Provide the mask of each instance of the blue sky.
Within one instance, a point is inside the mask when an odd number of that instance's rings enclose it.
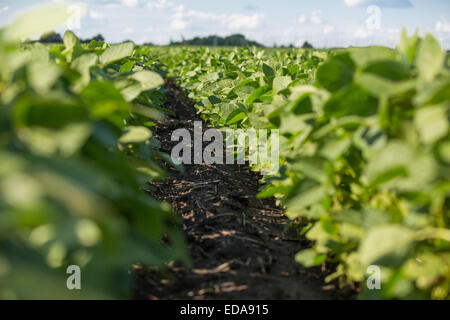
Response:
[[[101,32],[109,42],[115,42],[130,39],[138,43],[151,42],[158,44],[165,44],[172,40],[213,34],[222,35],[241,33],[266,45],[293,43],[300,46],[306,39],[317,47],[323,47],[376,44],[395,46],[398,40],[403,26],[411,33],[418,27],[420,33],[431,32],[439,39],[445,48],[450,49],[450,0],[444,0],[271,0],[228,0],[224,1],[208,0],[83,0],[76,1],[52,0],[0,0],[0,26],[6,25],[22,12],[40,4],[57,3],[67,3],[72,5],[72,12],[80,17],[79,24],[75,17],[70,26],[80,37],[89,37]],[[66,24],[56,31],[62,31],[67,28]]]

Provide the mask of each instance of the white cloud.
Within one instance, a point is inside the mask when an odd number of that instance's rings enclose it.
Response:
[[[172,3],[164,0],[161,0],[153,4],[153,7],[157,9],[165,9],[169,8],[173,11],[175,12],[172,16],[171,18],[170,29],[175,30],[182,30],[186,28],[189,24],[189,23],[185,18],[187,15],[185,11],[185,7],[182,5],[175,7],[174,7]]]
[[[323,28],[323,33],[326,34],[333,32],[335,30],[335,26],[333,25],[325,25]]]
[[[175,30],[182,30],[191,25],[200,25],[206,22],[208,23],[208,28],[212,28],[216,25],[229,30],[244,29],[254,29],[260,26],[264,18],[264,15],[259,13],[254,13],[249,15],[240,13],[222,14],[218,14],[204,11],[190,10],[186,11],[185,6],[179,5],[181,6],[168,6],[163,9],[170,9],[173,13],[171,17],[170,29]],[[166,2],[163,0],[159,0],[166,4],[170,4],[170,2]],[[154,2],[151,7],[155,7]],[[164,7],[158,7],[162,9]]]
[[[112,4],[107,4],[106,3],[105,8],[110,9],[114,9],[119,7],[119,4],[115,3],[110,3]]]
[[[369,37],[373,34],[372,30],[370,30],[363,28],[357,28],[353,35],[355,38],[360,39],[365,39]]]
[[[104,16],[100,13],[96,11],[93,10],[89,10],[89,17],[94,20],[99,20],[104,18]]]
[[[435,29],[436,32],[444,32],[446,33],[450,32],[450,23],[444,20],[444,21],[439,20],[439,21],[436,22]]]
[[[301,15],[301,17],[300,15],[297,21],[298,21],[298,23],[302,24],[306,21],[306,17],[305,15]]]
[[[316,10],[311,13],[310,21],[315,24],[321,24],[322,22],[322,10]]]
[[[395,35],[399,35],[401,30],[398,28],[387,28],[386,30],[388,34]]]
[[[351,7],[353,7],[361,4],[364,3],[364,0],[345,0],[345,5]]]
[[[128,27],[122,32],[125,34],[129,34],[134,33],[134,28],[130,27]]]
[[[147,7],[151,9],[156,9],[160,10],[169,8],[173,8],[175,6],[172,2],[165,0],[159,0],[155,1],[150,1],[147,3]]]
[[[405,7],[413,7],[413,6],[410,0],[344,0],[345,5],[349,7],[361,6],[376,5],[380,7],[398,7],[396,8]]]
[[[186,28],[188,24],[184,19],[184,15],[183,10],[178,10],[171,18],[172,20],[170,24],[170,28],[174,30],[182,30]]]
[[[170,28],[173,30],[182,30],[186,28],[187,27],[187,23],[183,20],[173,20],[170,25]]]
[[[5,6],[1,8],[0,9],[0,13],[3,12],[8,11],[9,10],[9,6]]]
[[[254,29],[258,27],[262,21],[265,15],[257,13],[252,14],[254,15],[237,14],[233,14],[225,16],[223,20],[224,24],[230,29],[239,29],[243,28]]]
[[[220,19],[220,15],[217,15],[217,14],[200,11],[192,10],[186,11],[188,12],[183,13],[187,18],[203,20],[215,20]],[[176,11],[178,12],[182,12],[184,11],[184,7],[182,8],[177,8]]]
[[[139,0],[121,0],[121,4],[131,8],[134,8],[138,6],[139,4]]]

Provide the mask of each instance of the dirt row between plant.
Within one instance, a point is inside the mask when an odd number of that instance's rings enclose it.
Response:
[[[330,272],[321,268],[307,269],[297,264],[294,260],[295,253],[309,245],[307,241],[299,241],[294,231],[283,232],[287,219],[272,199],[261,200],[257,198],[260,176],[239,165],[202,165],[185,165],[185,172],[182,173],[169,166],[170,177],[164,181],[151,183],[156,191],[151,192],[153,197],[170,203],[175,211],[182,217],[183,230],[188,243],[192,259],[193,266],[190,270],[178,265],[170,265],[164,270],[141,267],[137,269],[134,293],[135,299],[223,299],[229,300],[252,299],[347,299],[352,296],[348,292],[337,289],[335,284],[327,284],[322,280]],[[161,150],[170,154],[172,147],[178,143],[171,141],[171,134],[175,129],[186,128],[193,133],[193,122],[201,120],[197,114],[192,101],[177,87],[168,81],[164,87],[167,91],[165,107],[177,114],[157,124],[154,135],[162,144]]]

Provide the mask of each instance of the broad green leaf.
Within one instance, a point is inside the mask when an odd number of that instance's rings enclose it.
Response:
[[[340,54],[333,57],[319,67],[317,71],[316,78],[318,83],[324,88],[331,92],[334,92],[340,89],[348,86],[352,83],[355,66],[349,54],[345,53],[344,54]]]
[[[427,34],[420,42],[417,52],[416,59],[417,68],[419,75],[419,77],[425,81],[430,81],[434,79],[438,73],[442,70],[445,57],[445,53],[443,52],[439,43],[431,34]]]
[[[131,107],[132,112],[145,116],[151,119],[160,121],[164,120],[165,116],[163,112],[160,111],[153,108],[137,104],[132,104]]]
[[[53,129],[60,129],[71,123],[84,122],[87,117],[87,110],[80,106],[72,103],[65,102],[45,99],[45,98],[26,98],[18,101],[14,109],[14,115],[15,125],[19,127],[45,127]]]
[[[130,56],[132,55],[134,48],[134,44],[130,42],[126,42],[120,44],[114,45],[104,51],[100,57],[99,60],[101,65],[107,65],[109,64]]]
[[[356,76],[356,82],[363,88],[376,97],[389,97],[403,93],[412,90],[414,90],[416,85],[415,81],[409,81],[395,82],[370,73],[361,73]]]
[[[215,104],[221,103],[222,101],[221,99],[216,96],[212,95],[213,96],[209,96],[208,99],[211,103],[212,104],[214,105]]]
[[[363,88],[356,86],[352,86],[350,87],[339,91],[333,94],[324,105],[324,110],[329,117],[341,117],[354,115],[355,116],[370,116],[375,115],[378,109],[378,101]]]
[[[351,142],[351,138],[343,138],[341,139],[331,139],[327,141],[326,142],[325,140],[323,145],[320,149],[319,154],[329,160],[334,160],[339,157],[344,153],[347,151],[350,146]]]
[[[62,52],[67,56],[67,60],[69,63],[80,56],[83,52],[84,51],[79,40],[74,33],[70,31],[66,31],[64,34],[64,42],[65,50]]]
[[[393,81],[400,81],[409,79],[411,75],[409,66],[407,64],[395,61],[389,60],[385,60],[383,61],[378,61],[370,64],[363,70],[365,74],[366,73],[372,74]]]
[[[385,225],[372,228],[366,237],[362,242],[359,251],[360,260],[363,266],[375,265],[396,267],[394,266],[400,266],[408,257],[411,251],[413,244],[413,239],[412,232],[408,229],[398,225]]]
[[[321,254],[317,253],[310,249],[305,249],[296,254],[295,259],[296,262],[306,267],[311,267],[321,265],[324,260],[325,260],[326,256],[325,254]]]
[[[414,152],[410,146],[400,142],[392,142],[376,154],[366,166],[365,173],[370,183],[373,184],[383,183],[397,176],[395,174],[392,170],[398,168],[402,170],[395,171],[402,175],[407,174],[406,168],[409,162],[413,160],[414,156]],[[392,172],[392,176],[386,176],[385,172]]]
[[[439,154],[441,158],[447,165],[450,164],[450,141],[445,141],[439,145]]]
[[[389,187],[404,190],[423,190],[429,182],[434,180],[436,173],[436,164],[431,156],[423,153],[417,152],[407,144],[397,141],[392,141],[383,149],[375,154],[370,160],[366,166],[364,175],[372,186],[384,184]]]
[[[287,76],[277,76],[279,77],[275,77],[273,81],[273,93],[276,94],[283,90],[287,88],[288,86],[292,81],[291,77]]]
[[[146,70],[142,70],[130,75],[127,79],[123,79],[119,81],[116,81],[116,86],[120,89],[122,94],[127,101],[132,101],[138,97],[143,91],[154,89],[164,84],[164,80],[162,78],[158,73],[151,71]]]
[[[33,152],[42,155],[57,155],[58,153],[63,156],[71,156],[81,148],[91,133],[91,127],[86,123],[74,123],[76,124],[71,124],[59,130],[51,130],[44,128],[38,128],[22,130],[21,133],[21,137]]]
[[[227,125],[231,125],[240,121],[247,117],[247,116],[244,112],[240,112],[229,119],[226,123]]]
[[[269,90],[269,87],[267,86],[263,86],[261,87],[260,87],[254,91],[253,92],[247,99],[245,103],[249,105],[252,105],[255,101],[259,99],[259,97],[265,93]]]
[[[361,68],[365,68],[369,65],[375,62],[380,61],[396,61],[400,60],[400,56],[396,51],[386,47],[372,46],[373,47],[357,48],[350,48],[346,51],[350,54],[352,60],[356,63],[357,66]]]
[[[158,73],[151,71],[144,70],[142,71],[137,72],[130,76],[130,78],[135,80],[139,82],[141,86],[142,91],[144,91],[157,88],[163,85],[164,81]]]
[[[310,188],[305,189],[301,189],[298,193],[287,202],[287,208],[291,211],[299,211],[308,207],[318,202],[322,201],[326,194],[326,188],[322,186],[318,185]]]
[[[272,67],[271,67],[268,65],[264,63],[262,66],[263,73],[264,73],[266,77],[271,77],[275,76],[275,72]]]
[[[330,170],[328,161],[322,158],[314,157],[309,158],[298,158],[292,165],[293,170],[299,170],[303,175],[317,181],[321,183],[326,183],[328,180],[328,171]]]
[[[152,135],[151,131],[147,128],[142,126],[129,126],[125,128],[126,133],[121,136],[119,140],[119,142],[123,144],[132,143],[139,143],[147,141]]]
[[[301,86],[299,87],[295,87],[291,88],[292,93],[289,99],[291,101],[288,106],[291,112],[298,115],[313,112],[313,106],[311,98],[312,94],[319,92],[316,87],[310,86]]]
[[[30,85],[37,91],[44,94],[54,85],[62,73],[62,71],[55,63],[47,61],[39,60],[35,60],[28,65],[28,77]]]
[[[419,43],[419,38],[417,32],[412,36],[408,38],[406,28],[403,28],[400,43],[398,47],[398,50],[405,55],[409,63],[413,63],[415,58],[416,52],[417,47]]]
[[[449,108],[444,105],[439,105],[437,106],[429,106],[422,108],[417,111],[415,116],[414,121],[416,127],[419,131],[421,138],[424,143],[429,144],[433,143],[437,140],[447,135],[449,131],[449,123],[448,114]]]
[[[125,72],[126,73],[131,71],[135,65],[136,61],[131,60],[127,62],[121,66],[119,71],[121,72]]]
[[[353,144],[357,147],[361,149],[368,158],[375,153],[379,152],[380,150],[386,146],[388,138],[386,134],[382,130],[377,127],[372,127],[362,126],[353,134]]]
[[[418,89],[418,94],[413,98],[413,102],[416,106],[444,104],[450,102],[450,76],[446,76],[448,77],[439,78],[427,83],[422,84]]]
[[[89,54],[84,54],[80,56],[73,61],[71,65],[72,68],[80,73],[81,77],[79,81],[74,85],[74,90],[79,92],[84,86],[88,85],[91,79],[90,72],[90,68],[96,65],[98,61],[98,56],[92,53],[87,53]]]
[[[92,116],[97,119],[100,118],[108,118],[116,123],[119,127],[123,127],[123,120],[121,125],[119,125],[119,116],[115,113],[124,111],[126,112],[130,112],[130,106],[124,98],[119,90],[117,90],[111,82],[104,82],[94,81],[96,82],[91,82],[81,90],[80,95],[86,105],[88,106]]]
[[[438,280],[438,278],[444,275],[447,269],[444,257],[437,254],[427,252],[419,255],[417,258],[408,260],[404,268],[406,276],[411,279],[416,280],[417,285],[422,289],[426,289],[433,285],[434,282]]]

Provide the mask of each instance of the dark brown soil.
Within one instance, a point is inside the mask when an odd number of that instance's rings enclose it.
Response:
[[[191,253],[193,268],[189,270],[183,267],[172,265],[165,270],[157,270],[141,267],[136,270],[137,275],[134,296],[138,299],[228,299],[236,300],[245,299],[348,299],[352,295],[337,288],[332,284],[326,285],[323,280],[325,274],[319,268],[307,269],[300,266],[294,260],[295,254],[309,244],[305,241],[298,241],[296,231],[283,232],[287,219],[272,199],[261,200],[257,198],[260,176],[239,165],[185,165],[185,172],[181,173],[169,166],[170,178],[162,182],[153,182],[156,191],[151,193],[155,198],[169,202],[173,208],[182,218],[184,231]],[[170,154],[172,148],[177,142],[170,142],[172,132],[178,128],[186,128],[193,131],[193,123],[200,120],[192,103],[178,87],[168,81],[166,85],[167,95],[166,107],[177,115],[159,123],[155,129],[155,135],[162,145],[162,151]]]

